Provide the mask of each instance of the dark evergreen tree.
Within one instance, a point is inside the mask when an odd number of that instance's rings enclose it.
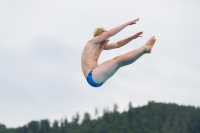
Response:
[[[40,128],[39,127],[39,122],[37,121],[33,121],[29,123],[28,122],[28,126],[27,129],[28,127],[28,132],[31,133],[31,132],[35,133],[39,133]]]
[[[52,129],[53,133],[55,133],[59,131],[59,124],[57,120],[56,119],[53,123]]]
[[[128,106],[128,111],[118,112],[116,103],[112,112],[107,109],[104,110],[103,116],[96,119],[92,120],[90,114],[86,112],[81,123],[79,124],[80,117],[78,113],[73,117],[71,122],[68,122],[66,117],[59,122],[55,120],[52,125],[51,127],[49,120],[43,120],[39,122],[33,121],[22,127],[16,128],[15,129],[11,128],[6,128],[6,126],[0,123],[0,133],[200,133],[200,108],[196,108],[191,106],[181,106],[171,103],[169,104],[157,103],[151,100],[147,105],[135,108],[134,108],[130,102]]]
[[[41,120],[40,123],[40,133],[49,133],[51,130],[50,124],[49,120]]]

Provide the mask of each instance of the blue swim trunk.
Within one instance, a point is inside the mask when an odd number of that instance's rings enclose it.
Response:
[[[99,84],[95,83],[92,78],[92,74],[93,70],[91,70],[88,75],[87,77],[87,81],[91,86],[96,87],[100,87],[103,83],[103,82]]]

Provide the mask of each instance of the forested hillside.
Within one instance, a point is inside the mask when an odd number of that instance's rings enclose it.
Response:
[[[68,122],[67,118],[63,119],[60,121],[56,121],[56,120],[52,123],[49,122],[49,120],[33,121],[22,127],[11,129],[0,123],[0,133],[200,133],[200,108],[196,108],[191,106],[182,106],[174,104],[157,103],[153,102],[150,102],[146,105],[141,107],[133,108],[130,102],[128,111],[121,112],[120,114],[117,110],[117,105],[114,105],[114,109],[112,111],[104,110],[103,116],[96,119],[91,119],[90,113],[85,113],[83,120],[80,123],[80,118],[78,114],[76,114],[71,122]],[[98,112],[96,109],[96,113]]]

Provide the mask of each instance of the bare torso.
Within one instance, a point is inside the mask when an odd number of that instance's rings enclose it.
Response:
[[[89,42],[88,42],[84,48],[83,50],[81,59],[82,69],[84,75],[86,78],[90,70],[95,69],[97,66],[98,68],[98,60],[100,55],[104,48],[105,47],[99,44],[93,44]]]

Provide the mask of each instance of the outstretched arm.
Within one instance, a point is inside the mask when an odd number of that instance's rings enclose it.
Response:
[[[93,43],[97,44],[107,39],[108,38],[112,37],[113,36],[119,32],[127,26],[130,25],[136,24],[136,23],[139,19],[139,18],[125,23],[114,28],[106,32],[101,35],[97,36],[90,40],[91,43]]]
[[[107,44],[104,48],[104,50],[107,50],[121,47],[125,45],[134,39],[139,38],[137,37],[142,37],[143,32],[141,32],[143,31],[139,32],[134,35],[121,40],[115,43]]]

